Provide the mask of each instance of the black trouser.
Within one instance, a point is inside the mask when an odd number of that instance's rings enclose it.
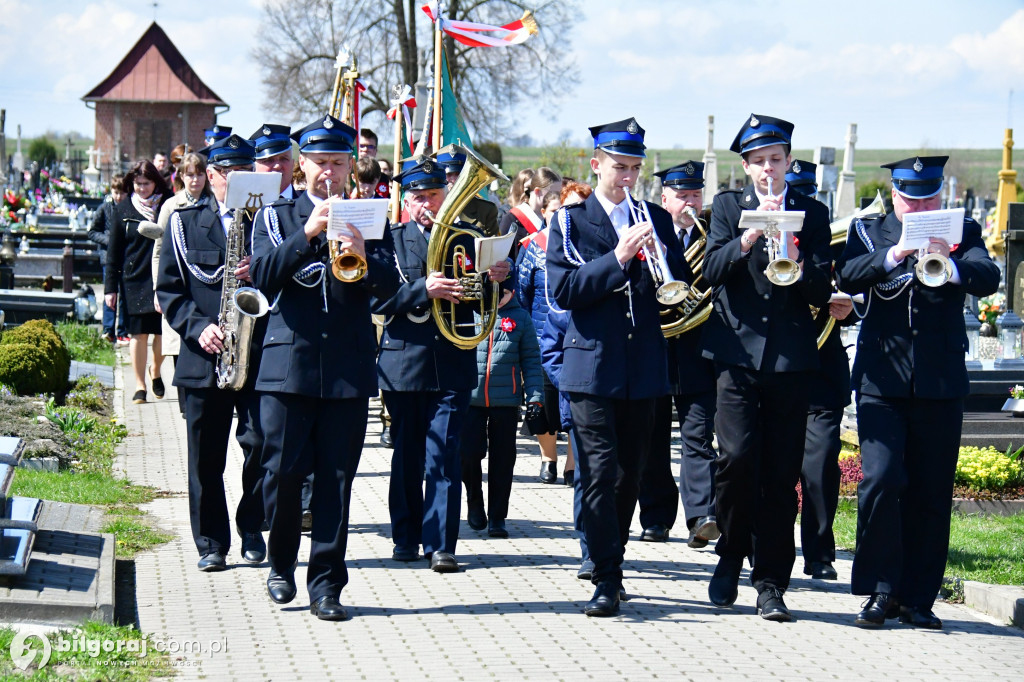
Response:
[[[312,471],[314,475],[311,504],[313,519],[309,560],[307,567],[307,588],[311,602],[323,596],[338,597],[349,579],[345,561],[352,483],[356,473],[365,436],[368,404],[368,398],[326,399],[279,393],[264,393],[261,402],[263,427],[267,436],[264,448],[265,483],[264,498],[269,525],[268,554],[272,569],[285,576],[293,575],[301,538],[301,491],[303,482]]]
[[[425,554],[441,551],[454,554],[458,540],[461,506],[461,466],[459,460],[459,440],[471,393],[466,391],[383,392],[384,400],[392,417],[392,437],[394,442],[389,493],[389,509],[392,527],[392,538],[397,548],[414,549],[422,545]]]
[[[947,559],[953,486],[963,417],[962,399],[932,400],[916,398],[897,399],[858,395],[857,413],[864,478],[858,489],[857,551],[854,558],[851,585],[853,594],[866,595],[875,592],[886,592],[897,596],[903,605],[931,608],[940,587]]]
[[[235,515],[236,529],[241,533],[259,532],[264,519],[262,492],[263,471],[261,464],[263,441],[260,430],[259,396],[252,390],[233,391],[214,388],[179,388],[179,400],[183,402],[187,425],[188,468],[190,521],[194,540],[200,556],[214,551],[227,555],[231,542],[231,531],[223,478],[232,420],[237,408],[238,418],[235,434],[243,452],[242,493]]]
[[[801,547],[805,565],[816,561],[835,562],[835,545],[832,527],[837,508],[840,483],[840,472],[838,459],[841,448],[840,432],[843,408],[808,411],[804,453],[800,478],[802,494],[801,521]]]
[[[646,461],[653,429],[655,399],[622,400],[570,392],[570,407],[577,438],[577,471],[583,486],[582,511],[584,530],[591,558],[595,565],[592,582],[613,581],[621,584],[624,548],[628,540],[630,524],[636,505],[640,475]]]
[[[467,495],[467,504],[475,502],[483,503],[481,461],[488,455],[488,481],[487,514],[491,521],[502,521],[507,518],[516,456],[516,432],[520,411],[520,407],[486,407],[470,406],[465,417],[459,449],[463,480]]]
[[[671,528],[676,520],[679,499],[682,499],[687,528],[691,529],[700,517],[715,515],[715,498],[714,479],[716,454],[712,444],[714,433],[715,391],[672,396],[680,423],[681,449],[681,468],[678,489],[672,473],[670,448],[671,438],[671,403],[668,396],[657,399],[655,422],[650,454],[641,480],[639,498],[641,526],[646,528],[659,523]]]
[[[717,412],[715,422],[719,445],[716,476],[717,518],[722,535],[715,548],[719,556],[740,559],[752,553],[755,558],[750,580],[757,590],[772,586],[784,589],[788,587],[795,556],[794,527],[797,510],[796,484],[799,478],[808,408],[807,374],[802,372],[770,373],[716,363],[717,381]]]

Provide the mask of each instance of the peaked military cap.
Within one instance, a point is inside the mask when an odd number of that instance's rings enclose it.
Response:
[[[224,139],[231,135],[233,129],[229,126],[215,125],[212,127],[204,130],[204,139],[207,146],[214,144],[218,140]]]
[[[645,131],[637,122],[635,118],[631,117],[624,120],[588,128],[594,140],[594,149],[601,149],[609,153],[633,157],[646,158],[644,139]]]
[[[461,152],[456,145],[450,145],[438,151],[436,159],[438,164],[444,168],[446,173],[460,173],[467,160],[467,155]]]
[[[291,138],[297,142],[301,153],[352,153],[358,133],[355,129],[330,115],[327,115],[291,134]]]
[[[691,160],[653,174],[662,179],[662,186],[680,189],[702,189],[704,185],[704,163]]]
[[[199,152],[207,157],[208,164],[221,167],[252,166],[255,158],[255,146],[251,141],[232,133],[227,137],[220,139]]]
[[[949,157],[945,156],[928,156],[924,157],[912,157],[888,164],[884,164],[880,167],[891,170],[893,186],[900,195],[911,199],[920,199],[932,197],[940,192],[943,184],[943,168]]]
[[[801,194],[812,196],[817,193],[816,164],[801,160],[794,160],[787,171],[785,177],[786,184]]]
[[[402,161],[402,172],[395,176],[393,180],[400,183],[403,190],[422,190],[443,188],[447,187],[446,173],[444,168],[430,158],[414,157]]]
[[[265,123],[248,138],[255,146],[257,160],[271,157],[291,150],[290,127],[282,125]]]
[[[730,150],[741,155],[757,149],[778,144],[791,145],[791,141],[794,125],[781,119],[762,115],[752,114],[744,123],[731,145]]]

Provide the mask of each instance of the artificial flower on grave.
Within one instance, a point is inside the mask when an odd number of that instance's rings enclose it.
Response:
[[[978,305],[979,313],[979,321],[994,325],[999,315],[1005,312],[1006,299],[1005,294],[998,292],[990,296],[981,298]]]

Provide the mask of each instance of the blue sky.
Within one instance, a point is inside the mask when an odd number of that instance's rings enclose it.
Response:
[[[553,141],[565,130],[582,142],[588,126],[634,115],[647,130],[650,147],[704,147],[708,114],[716,118],[716,147],[725,149],[749,112],[774,115],[794,122],[796,147],[842,146],[848,123],[857,123],[861,148],[997,148],[1006,126],[1024,123],[1024,4],[1021,0],[946,0],[890,2],[864,0],[854,3],[799,0],[629,0],[584,0],[581,20],[566,38],[576,53],[583,81],[556,109],[525,106],[516,115],[536,140]],[[0,0],[0,16],[5,17],[7,41],[0,47],[0,106],[6,108],[9,139],[20,122],[27,138],[51,129],[93,132],[93,117],[79,97],[105,78],[154,18],[150,3],[118,0]],[[177,1],[159,3],[158,20],[205,82],[232,106],[220,121],[248,134],[264,121],[260,74],[248,55],[259,36],[260,0]],[[1024,129],[1017,134],[1024,146]]]

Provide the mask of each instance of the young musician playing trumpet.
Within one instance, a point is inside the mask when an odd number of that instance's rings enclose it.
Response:
[[[597,587],[584,612],[590,616],[613,616],[619,611],[624,551],[637,498],[639,477],[647,456],[654,420],[655,400],[669,391],[667,358],[652,263],[640,260],[660,252],[662,274],[688,282],[693,278],[674,233],[670,216],[662,208],[632,199],[629,193],[635,184],[645,155],[644,131],[632,118],[590,129],[596,149],[590,165],[599,179],[594,192],[585,202],[558,210],[548,241],[547,260],[549,292],[557,305],[570,313],[558,388],[568,393],[579,448],[577,470],[582,482],[584,528],[594,566],[592,581]]]
[[[712,312],[703,330],[703,355],[715,362],[718,395],[716,425],[719,447],[716,476],[717,520],[722,534],[715,549],[720,559],[709,585],[709,599],[718,606],[729,606],[736,601],[743,559],[753,555],[752,584],[758,592],[757,609],[764,619],[778,621],[793,620],[783,600],[795,558],[794,525],[797,508],[795,487],[800,471],[808,404],[805,384],[808,372],[817,367],[816,328],[809,306],[825,307],[831,294],[828,214],[824,205],[788,189],[784,177],[790,158],[792,123],[766,116],[751,115],[734,139],[731,150],[739,154],[751,184],[742,190],[722,192],[715,197],[702,275],[717,289]],[[790,257],[796,260],[799,278],[790,286],[775,285],[766,275],[769,247],[761,229],[738,227],[744,210],[806,212],[798,244],[791,232],[783,235]]]

